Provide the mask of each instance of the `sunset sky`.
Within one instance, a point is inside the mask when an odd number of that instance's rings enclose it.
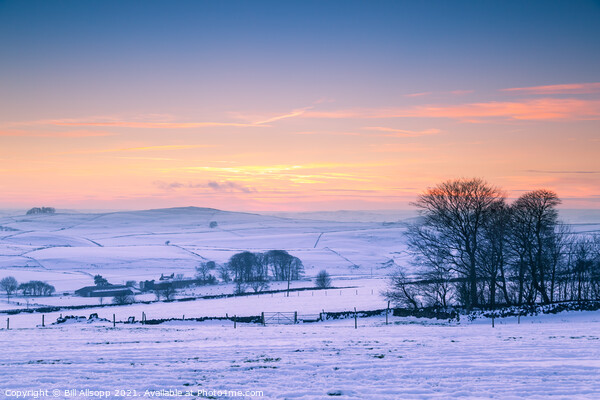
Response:
[[[504,188],[510,198],[540,186],[556,190],[567,208],[600,208],[600,2],[594,1],[393,1],[0,1],[0,209],[45,206],[67,209],[129,209],[194,206],[243,211],[298,211],[352,209],[404,209],[423,190],[445,179],[478,176]]]

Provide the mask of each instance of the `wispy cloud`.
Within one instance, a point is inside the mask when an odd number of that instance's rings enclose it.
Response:
[[[154,185],[164,190],[187,189],[209,189],[218,192],[233,192],[252,193],[257,192],[255,188],[249,187],[233,181],[220,181],[210,180],[205,183],[191,183],[171,182],[155,181]]]
[[[553,94],[587,94],[600,92],[600,82],[590,82],[588,83],[560,84],[554,85],[537,86],[529,87],[521,87],[501,89],[501,91],[522,94],[540,94],[544,95]]]
[[[339,131],[341,132],[333,131],[303,131],[301,132],[294,132],[294,134],[301,135],[319,135],[319,136],[323,135],[344,136],[360,136],[363,134],[356,132],[345,132]]]
[[[456,119],[466,121],[481,118],[496,118],[518,120],[563,120],[586,119],[600,119],[600,101],[592,101],[577,99],[565,99],[545,98],[515,102],[497,102],[473,103],[454,106],[430,106],[418,107],[405,113],[406,116],[421,117],[436,117]]]
[[[288,181],[296,184],[317,183],[330,183],[334,181],[369,182],[376,178],[376,173],[368,174],[368,169],[389,166],[389,163],[355,163],[315,163],[302,165],[249,165],[224,167],[206,166],[195,166],[175,168],[164,168],[159,171],[170,174],[184,172],[192,172],[200,174],[209,173],[224,181],[246,182],[269,181],[272,183]],[[359,172],[347,172],[356,168]]]
[[[146,128],[155,129],[159,128],[166,129],[186,129],[193,128],[216,127],[253,127],[259,124],[238,123],[230,122],[151,122],[129,121],[97,121],[75,120],[47,120],[39,122],[42,124],[60,126],[85,126],[108,127],[133,128]]]
[[[421,92],[417,93],[405,94],[404,97],[408,97],[411,98],[416,97],[420,97],[427,96],[432,94],[432,92]]]
[[[8,130],[0,130],[0,136],[9,137],[45,137],[62,138],[60,137],[69,138],[98,137],[113,136],[117,135],[116,133],[103,131],[73,130],[75,131],[38,131],[24,130],[10,129]]]
[[[595,120],[600,119],[600,100],[589,100],[569,98],[565,99],[551,98],[544,98],[540,99],[530,99],[521,101],[501,102],[494,101],[490,102],[470,103],[455,105],[427,105],[404,108],[360,109],[325,111],[307,111],[303,117],[310,118],[355,119],[412,118],[446,118],[458,120],[464,122],[479,122],[483,119],[528,120]]]
[[[180,150],[187,149],[200,148],[215,147],[211,145],[158,145],[156,146],[147,146],[139,147],[119,148],[107,149],[87,150],[75,151],[71,152],[59,153],[60,154],[84,154],[105,153],[128,152],[136,152],[157,151]]]
[[[437,134],[441,132],[439,129],[429,129],[418,131],[399,129],[387,127],[373,126],[375,127],[365,127],[362,129],[374,131],[386,132],[387,133],[380,136],[395,137],[416,137]]]
[[[306,112],[306,111],[311,109],[314,107],[310,106],[312,107],[306,107],[299,109],[294,110],[291,112],[284,114],[278,115],[271,117],[267,118],[267,119],[254,122],[254,125],[262,125],[281,120],[295,117],[300,116]]]
[[[532,173],[551,174],[600,174],[600,170],[536,170],[533,169],[529,170],[524,171],[526,172]]]
[[[256,192],[256,189],[247,187],[232,181],[216,182],[218,181],[209,181],[207,185],[210,188],[216,191],[223,192],[240,191],[246,193]]]

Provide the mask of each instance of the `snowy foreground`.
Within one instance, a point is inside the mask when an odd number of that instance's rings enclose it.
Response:
[[[0,399],[15,398],[19,391],[40,390],[51,398],[125,398],[198,398],[228,399],[241,397],[275,399],[318,399],[322,398],[363,399],[495,398],[502,399],[532,398],[600,399],[600,312],[571,312],[561,314],[522,318],[518,325],[515,318],[497,319],[493,329],[489,320],[463,321],[459,324],[417,319],[392,318],[389,326],[382,317],[359,319],[357,330],[352,319],[309,324],[260,326],[252,324],[239,324],[235,330],[231,322],[171,322],[156,326],[122,325],[78,323],[40,328],[0,330]],[[31,392],[24,398],[35,398],[36,392]],[[170,396],[179,390],[181,396]]]

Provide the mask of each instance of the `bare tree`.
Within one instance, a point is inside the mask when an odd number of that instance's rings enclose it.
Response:
[[[267,275],[266,273],[266,269],[262,263],[261,257],[254,253],[247,251],[235,254],[231,257],[228,263],[229,269],[233,275],[233,280],[237,282],[251,282],[257,280],[266,280]]]
[[[315,279],[315,285],[317,288],[324,289],[331,287],[332,280],[329,274],[326,270],[321,270],[317,275]]]
[[[511,211],[502,199],[492,205],[487,211],[485,217],[477,256],[484,280],[488,288],[488,297],[487,302],[491,307],[495,307],[497,301],[496,296],[497,289],[499,288],[504,298],[504,302],[508,304],[511,302],[506,281],[507,248],[507,244],[510,226]]]
[[[299,280],[303,273],[303,265],[300,259],[291,255],[286,250],[271,250],[263,255],[263,262],[266,266],[271,268],[274,280],[282,280],[287,281],[287,296],[289,297],[290,284],[292,280]]]
[[[196,269],[196,278],[205,282],[209,279],[209,276],[211,271],[216,269],[217,267],[216,263],[213,261],[209,261],[205,262],[201,262],[195,269]]]
[[[524,256],[523,262],[527,265],[533,287],[544,303],[549,303],[548,287],[549,273],[547,260],[551,251],[552,241],[555,240],[556,229],[558,222],[558,213],[556,208],[561,202],[555,193],[548,190],[542,189],[526,193],[517,199],[513,205],[513,222],[518,235],[518,244]],[[534,292],[533,298],[537,297]]]
[[[18,290],[22,291],[23,295],[30,296],[48,296],[52,295],[55,291],[55,287],[45,282],[32,280],[28,282],[19,284]]]
[[[135,300],[133,295],[123,293],[115,296],[113,298],[112,303],[118,305],[125,305],[134,303]]]
[[[477,285],[480,274],[478,267],[477,256],[479,251],[481,231],[490,208],[503,201],[504,197],[503,193],[495,187],[491,186],[481,179],[473,179],[460,179],[447,181],[425,191],[413,204],[419,209],[420,219],[407,233],[411,250],[426,259],[438,258],[451,270],[463,276],[467,281],[468,296],[465,300],[469,308],[479,305]]]
[[[172,284],[165,284],[167,285],[163,285],[154,291],[157,300],[160,300],[161,298],[165,300],[171,300],[175,297],[176,291]]]
[[[419,293],[416,287],[408,278],[403,269],[399,268],[390,278],[390,282],[389,289],[381,293],[383,296],[397,306],[406,307],[417,309],[420,308]]]
[[[11,275],[0,280],[0,290],[4,291],[6,293],[7,297],[7,302],[10,302],[10,297],[13,293],[17,291],[18,287],[19,286],[17,280],[13,277]]]
[[[221,265],[218,267],[219,277],[222,282],[226,283],[231,281],[232,280],[231,277],[229,270],[228,265]]]
[[[249,283],[250,287],[255,291],[253,292],[258,293],[268,289],[269,287],[269,283],[265,280],[257,280]]]

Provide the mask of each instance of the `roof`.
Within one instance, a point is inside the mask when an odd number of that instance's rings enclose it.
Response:
[[[120,290],[125,289],[129,289],[127,286],[123,285],[108,285],[104,286],[89,286],[81,288],[75,291],[76,294],[84,294],[96,292],[103,292],[118,289]]]

